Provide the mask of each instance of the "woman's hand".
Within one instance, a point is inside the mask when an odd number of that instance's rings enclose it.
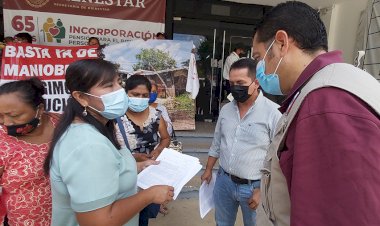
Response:
[[[150,158],[150,155],[143,153],[133,153],[133,157],[135,158],[136,162],[141,162],[145,161],[150,160],[151,156]]]
[[[174,194],[174,188],[170,186],[164,185],[156,185],[158,186],[153,186],[147,189],[148,192],[153,195],[153,199],[152,202],[156,204],[167,204],[171,201],[173,200]]]
[[[137,162],[137,168],[138,172],[140,172],[146,168],[151,165],[158,165],[159,163],[159,161],[151,160],[147,160],[142,162]]]
[[[154,160],[161,154],[162,150],[160,150],[156,149],[152,151],[149,156],[150,156],[151,159]]]

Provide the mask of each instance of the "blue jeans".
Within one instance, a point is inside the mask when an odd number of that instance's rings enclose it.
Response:
[[[249,206],[248,201],[252,196],[254,188],[260,188],[260,181],[255,181],[249,184],[238,184],[232,181],[230,177],[220,168],[217,176],[213,196],[214,194],[215,210],[215,218],[217,226],[234,226],[239,205],[240,205],[242,211],[244,226],[255,226],[256,211],[252,210]]]

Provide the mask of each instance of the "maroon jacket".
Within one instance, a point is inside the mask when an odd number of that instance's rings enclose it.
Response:
[[[306,97],[289,129],[284,148],[280,156],[280,166],[287,180],[291,201],[291,226],[380,226],[380,118],[368,105],[352,94],[337,88],[322,88],[312,92]],[[280,110],[285,112],[297,91],[318,71],[325,66],[333,63],[342,62],[340,52],[334,51],[319,56],[309,64],[300,76]]]

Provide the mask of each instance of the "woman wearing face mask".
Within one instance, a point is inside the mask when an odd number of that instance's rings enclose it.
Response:
[[[151,203],[166,203],[171,200],[174,194],[171,186],[155,186],[137,193],[137,172],[155,161],[137,165],[129,150],[121,148],[115,137],[114,128],[114,119],[124,114],[128,107],[128,98],[119,83],[119,77],[113,64],[103,60],[93,59],[91,60],[82,60],[72,63],[66,71],[66,85],[71,95],[61,120],[54,132],[53,141],[44,165],[45,172],[50,174],[53,202],[52,226],[105,226],[123,225],[138,226],[138,214],[143,208]]]
[[[165,106],[161,104],[155,102],[158,96],[157,87],[156,83],[151,81],[151,86],[152,88],[150,94],[149,101],[149,105],[155,108],[160,111],[161,111],[161,115],[165,122],[167,127],[167,129],[169,136],[171,136],[173,131],[173,128],[172,123],[167,110]]]
[[[123,133],[125,133],[128,144],[134,156],[137,161],[143,161],[149,159],[156,159],[163,149],[169,146],[170,142],[170,138],[166,128],[166,124],[161,115],[161,112],[155,108],[149,106],[149,98],[152,87],[150,81],[145,77],[141,75],[133,75],[126,80],[125,89],[129,97],[129,108],[124,117],[121,117],[122,129],[124,129]],[[147,226],[148,224],[149,218],[155,218],[159,212],[165,214],[167,213],[167,209],[164,204],[163,206],[151,204],[140,213],[139,226]],[[125,142],[119,128],[117,126],[117,137],[120,143],[124,146]]]
[[[0,224],[4,222],[4,215],[7,214],[9,225],[50,225],[51,217],[51,195],[49,179],[44,175],[43,168],[43,161],[47,155],[53,132],[55,126],[58,122],[58,116],[44,111],[44,87],[42,82],[36,78],[32,79],[12,82],[0,86],[0,182],[2,189],[0,204]]]
[[[169,146],[170,142],[170,138],[166,128],[166,124],[161,115],[161,111],[149,106],[149,98],[152,87],[150,81],[142,75],[133,75],[126,80],[125,90],[129,97],[129,108],[125,115],[121,118],[128,142],[130,148],[134,156],[137,161],[142,161],[150,159],[155,159],[161,152],[165,148]],[[122,135],[119,128],[117,128],[117,137],[121,145],[125,145]]]

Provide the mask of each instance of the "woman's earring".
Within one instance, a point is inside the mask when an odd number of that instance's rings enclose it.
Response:
[[[86,111],[87,106],[85,106],[84,109],[83,113],[82,111],[82,116],[85,117],[88,115],[87,110]]]

